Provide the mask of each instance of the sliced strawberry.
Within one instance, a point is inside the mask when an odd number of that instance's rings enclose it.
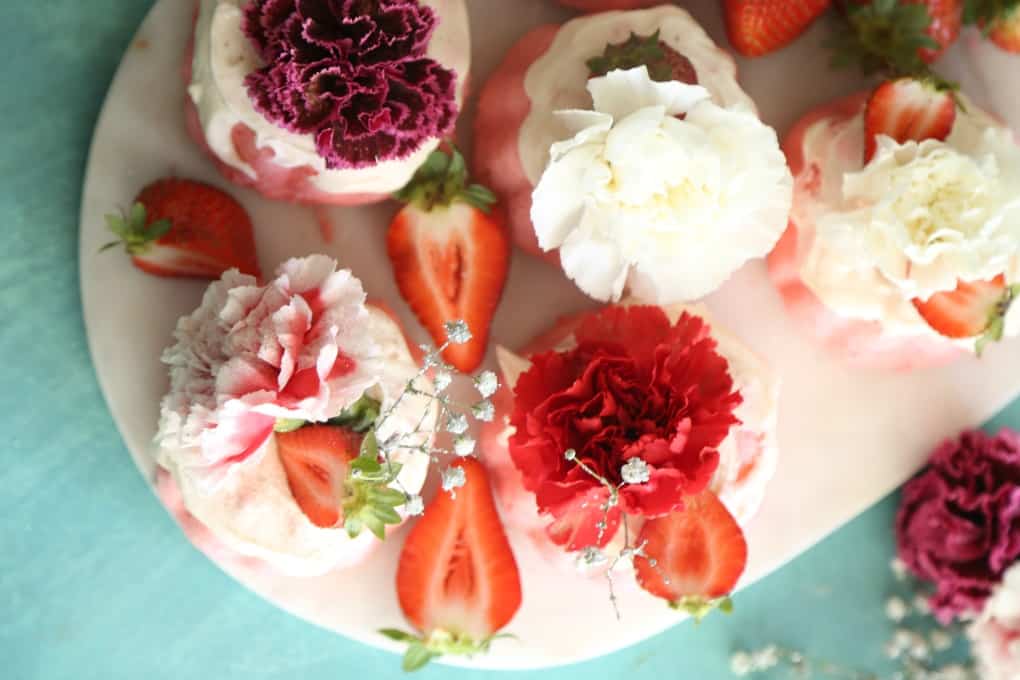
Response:
[[[872,94],[867,104],[865,114],[865,162],[871,161],[877,149],[877,135],[885,135],[900,143],[911,140],[920,141],[928,139],[945,140],[952,131],[956,118],[956,103],[951,93],[939,90],[927,83],[909,78],[883,82]]]
[[[784,47],[801,35],[808,27],[826,11],[831,4],[831,0],[724,0],[724,9],[728,36],[733,47],[744,56],[755,57],[767,54]]]
[[[399,559],[396,584],[399,603],[408,621],[422,634],[421,638],[393,631],[383,631],[388,637],[412,643],[404,667],[416,658],[425,660],[443,654],[469,654],[485,651],[496,633],[509,623],[521,605],[521,584],[517,564],[497,512],[485,470],[478,460],[467,457],[452,464],[465,472],[465,484],[452,492],[440,491],[408,536]]]
[[[142,189],[128,215],[107,215],[108,227],[119,239],[104,246],[104,250],[123,244],[137,268],[157,276],[218,279],[227,269],[236,268],[257,278],[261,276],[257,260],[251,220],[243,207],[233,198],[217,188],[190,180],[171,178],[158,181]]]
[[[510,244],[501,209],[491,205],[496,199],[488,190],[476,185],[467,186],[463,159],[456,150],[450,155],[437,151],[419,171],[414,180],[397,196],[408,203],[393,219],[387,237],[387,247],[399,291],[438,345],[447,342],[445,323],[460,320],[466,322],[473,336],[469,342],[449,345],[443,357],[462,372],[473,372],[484,358],[492,319],[501,298],[509,268]]]
[[[1018,293],[1017,288],[1007,286],[1005,276],[1001,275],[990,281],[960,282],[954,291],[938,293],[926,300],[914,299],[913,304],[928,325],[945,337],[956,339],[979,338],[976,349],[979,355],[987,342],[1002,340],[1005,316]]]
[[[1001,48],[1012,53],[1020,53],[1020,3],[1012,8],[1007,10],[991,23],[989,34],[990,39]]]
[[[643,547],[644,556],[635,559],[636,578],[641,587],[655,596],[668,600],[673,606],[699,611],[704,605],[727,595],[732,591],[744,570],[747,558],[747,544],[742,530],[725,506],[713,493],[706,491],[686,499],[684,509],[665,516],[645,521],[636,544]]]
[[[275,435],[278,455],[286,475],[291,492],[297,504],[312,523],[320,527],[337,527],[343,522],[342,504],[351,461],[358,456],[363,437],[346,428],[327,425],[310,425],[288,432],[279,432]]]

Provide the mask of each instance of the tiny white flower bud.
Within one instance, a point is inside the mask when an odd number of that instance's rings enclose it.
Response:
[[[888,619],[894,622],[898,623],[904,620],[908,615],[910,610],[907,604],[902,598],[894,596],[889,598],[886,602],[885,607],[885,613]]]
[[[453,383],[453,377],[451,373],[447,371],[438,371],[434,378],[434,383],[436,391],[440,393],[446,390]]]
[[[746,652],[740,651],[732,654],[730,658],[730,667],[732,672],[735,676],[742,677],[749,675],[754,671],[753,661],[751,655]]]
[[[643,484],[648,482],[650,478],[650,469],[647,463],[639,457],[632,457],[621,467],[621,476],[624,482],[628,484]]]
[[[486,399],[476,404],[472,407],[472,413],[476,419],[482,422],[492,422],[495,415],[495,410],[494,405],[490,400]]]
[[[476,389],[483,398],[489,398],[495,394],[499,387],[499,382],[496,374],[490,369],[479,374],[474,380]]]
[[[441,475],[442,479],[442,487],[444,491],[451,491],[463,486],[466,482],[466,476],[464,470],[459,467],[449,467],[444,469]]]
[[[462,320],[447,322],[444,325],[447,337],[452,344],[464,344],[471,341],[473,336],[466,322]]]
[[[937,651],[944,651],[952,647],[953,641],[953,637],[945,631],[936,629],[929,634],[929,641],[933,649]]]
[[[410,516],[421,516],[424,512],[424,503],[422,497],[416,494],[409,496],[404,506],[405,512]]]
[[[451,414],[448,419],[446,425],[446,430],[451,433],[459,435],[465,433],[469,428],[469,424],[466,416],[461,414]]]
[[[476,441],[474,438],[467,436],[458,436],[454,442],[454,453],[460,457],[466,457],[470,456],[474,453],[476,446]]]

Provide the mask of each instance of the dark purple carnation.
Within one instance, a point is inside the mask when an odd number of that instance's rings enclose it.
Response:
[[[938,618],[945,623],[963,614],[979,612],[1008,567],[1020,559],[1020,434],[1003,429],[996,438],[979,431],[964,432],[958,439],[945,442],[934,453],[928,469],[905,486],[896,524],[899,556],[917,577],[932,582],[937,589],[930,603]]]
[[[443,136],[451,130],[457,114],[455,74],[425,54],[437,21],[434,11],[414,0],[252,0],[245,9],[244,29],[266,65],[248,76],[245,83],[255,107],[269,120],[292,132],[314,135],[318,152],[325,160],[327,168],[362,168],[387,160],[402,159],[419,149],[426,140]]]

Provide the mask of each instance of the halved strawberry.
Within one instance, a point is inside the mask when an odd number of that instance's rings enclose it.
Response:
[[[469,342],[449,345],[443,357],[459,370],[466,373],[474,371],[484,358],[492,319],[503,292],[510,262],[510,244],[501,209],[493,205],[497,199],[487,188],[467,184],[467,171],[462,157],[455,149],[450,155],[437,150],[419,170],[410,184],[395,196],[408,204],[393,218],[387,237],[388,252],[399,291],[438,345],[447,342],[445,323],[459,320],[466,321],[473,337]]]
[[[869,162],[877,150],[877,135],[885,135],[901,143],[911,140],[920,141],[928,139],[944,140],[951,134],[956,118],[956,102],[952,93],[941,90],[926,82],[910,78],[902,78],[882,83],[873,93],[867,103],[865,114],[865,162]]]
[[[485,470],[478,460],[466,457],[451,464],[464,472],[465,484],[451,492],[440,491],[408,536],[400,556],[396,581],[398,600],[406,617],[422,637],[390,629],[380,631],[387,637],[410,644],[404,663],[405,670],[413,670],[442,654],[470,655],[486,651],[496,635],[514,616],[521,604],[521,584],[517,564],[497,512]]]
[[[291,492],[298,505],[312,523],[320,527],[336,527],[343,523],[342,505],[345,497],[345,483],[348,477],[351,463],[359,454],[363,437],[347,428],[325,425],[310,425],[288,432],[279,432],[275,435],[278,455],[286,475]]]
[[[831,0],[724,0],[724,7],[727,31],[731,43],[738,52],[749,57],[762,56],[786,46],[800,35],[831,6]]]
[[[651,594],[669,601],[671,606],[701,615],[732,591],[744,570],[747,558],[747,544],[742,530],[725,506],[712,492],[706,491],[684,500],[684,509],[662,517],[650,519],[643,525],[637,540],[637,546],[645,545],[641,555],[634,560],[638,584]]]
[[[926,300],[914,299],[913,304],[928,325],[945,337],[956,339],[978,338],[975,352],[980,355],[987,343],[1002,340],[1006,314],[1020,292],[1020,286],[1007,286],[1004,274],[989,281],[960,281],[954,291],[938,293]]]
[[[156,276],[217,279],[226,271],[232,268],[259,278],[261,274],[258,264],[251,220],[243,207],[228,194],[212,186],[186,179],[170,178],[157,181],[142,189],[128,215],[106,215],[107,226],[119,239],[103,246],[102,251],[122,244],[137,268]]]

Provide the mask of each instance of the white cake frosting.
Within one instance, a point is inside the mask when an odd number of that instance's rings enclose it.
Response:
[[[430,140],[407,159],[382,162],[370,168],[327,170],[324,159],[316,152],[313,136],[292,133],[273,124],[254,108],[244,84],[245,77],[262,64],[250,40],[242,32],[243,7],[248,0],[201,0],[196,24],[191,83],[187,91],[197,110],[207,143],[218,158],[228,165],[255,179],[255,169],[239,157],[231,137],[236,125],[242,124],[254,131],[256,147],[273,149],[275,163],[288,168],[308,166],[317,172],[308,180],[320,191],[330,194],[385,194],[394,192],[406,185],[418,167],[439,144],[439,139]],[[439,20],[429,46],[428,55],[457,74],[458,102],[462,100],[465,84],[470,67],[470,44],[466,0],[420,0],[436,11]]]
[[[880,136],[877,155],[863,168],[864,126],[862,114],[845,121],[823,118],[807,129],[803,143],[806,171],[816,173],[819,188],[815,196],[800,192],[793,216],[809,248],[800,265],[800,277],[825,305],[844,317],[879,322],[889,335],[938,335],[918,313],[911,300],[955,289],[959,280],[982,281],[1004,274],[1008,284],[1020,283],[1020,150],[1012,133],[970,103],[959,112],[951,135],[943,142],[931,140],[901,144]],[[1014,305],[1006,318],[1006,335],[1020,334],[1020,306]],[[961,346],[973,348],[972,340],[963,340]]]
[[[683,9],[665,6],[649,10],[610,13],[574,20],[561,27],[548,51],[529,68],[524,85],[532,107],[520,130],[519,152],[526,175],[535,187],[531,216],[540,247],[558,250],[563,269],[585,293],[601,301],[618,301],[626,290],[647,303],[666,304],[696,300],[715,290],[747,261],[768,254],[785,229],[792,199],[793,182],[774,130],[760,122],[753,105],[736,82],[733,62]],[[689,59],[697,72],[699,85],[653,81],[644,66],[589,79],[585,60],[602,53],[608,43],[623,42],[633,32],[644,37],[657,31],[664,42]]]

